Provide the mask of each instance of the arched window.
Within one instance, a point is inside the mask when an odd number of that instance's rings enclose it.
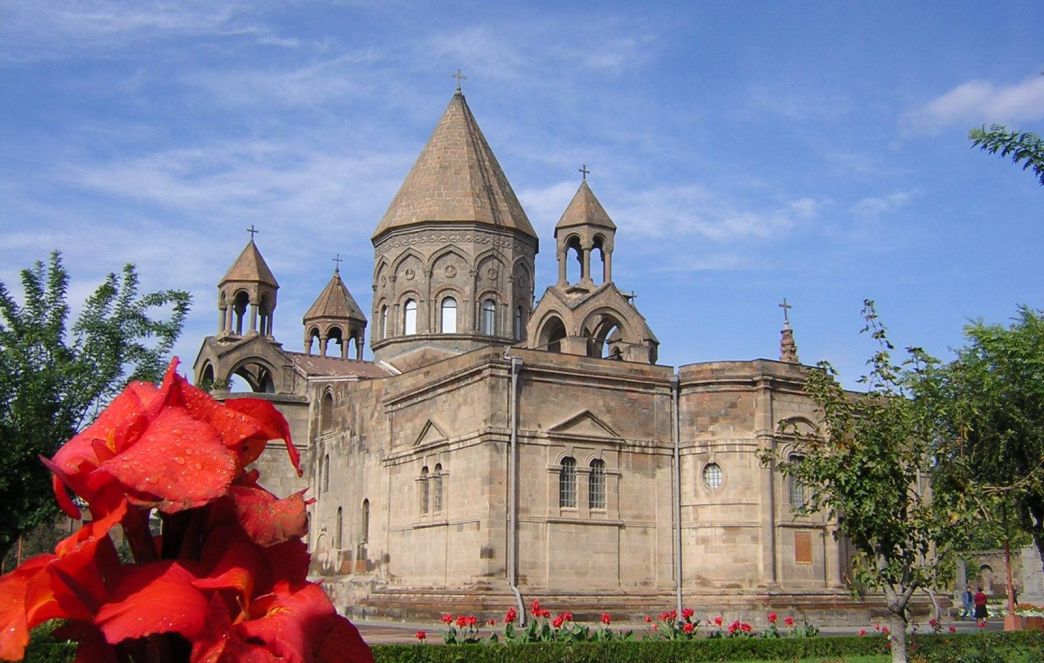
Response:
[[[480,326],[480,333],[487,335],[496,335],[496,302],[492,299],[487,299],[482,302]]]
[[[603,460],[599,459],[591,460],[589,478],[589,509],[606,509],[605,464]]]
[[[420,482],[421,502],[421,514],[427,514],[429,510],[429,486],[428,488],[429,470],[425,465],[421,470]]]
[[[368,499],[364,499],[362,505],[361,532],[360,543],[364,545],[368,543],[370,520],[370,504]]]
[[[435,513],[440,513],[443,509],[443,473],[441,464],[436,464],[434,470],[434,487],[433,504]]]
[[[327,453],[324,457],[322,472],[322,478],[323,492],[327,492],[329,489],[329,456]]]
[[[383,306],[381,310],[380,319],[380,339],[384,339],[388,337],[388,306]]]
[[[524,328],[523,324],[524,318],[523,307],[519,305],[515,307],[514,316],[514,338],[516,341],[522,339],[524,334]]]
[[[404,310],[404,318],[403,331],[404,335],[409,335],[416,334],[417,326],[417,302],[411,298],[405,301]]]
[[[335,540],[335,546],[338,550],[343,548],[343,508],[338,506],[336,519]]]
[[[564,457],[561,462],[561,467],[559,481],[560,507],[565,508],[576,508],[576,460],[571,457]]]
[[[798,510],[806,505],[804,487],[799,478],[792,474],[788,475],[788,485],[789,499],[792,509]],[[793,464],[799,464],[803,459],[801,455],[794,454],[789,457],[789,461]]]
[[[244,291],[239,291],[235,296],[233,302],[233,330],[236,335],[243,335],[244,320],[249,303],[249,295]]]
[[[457,333],[457,301],[452,297],[447,297],[442,301],[441,310],[441,333]]]
[[[332,394],[328,393],[322,399],[320,410],[320,430],[324,432],[331,430],[333,426],[333,399]]]

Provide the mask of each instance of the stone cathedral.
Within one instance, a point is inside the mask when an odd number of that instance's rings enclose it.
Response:
[[[757,461],[760,448],[800,453],[783,430],[814,430],[813,406],[801,390],[808,369],[799,363],[790,323],[783,324],[778,358],[663,366],[656,363],[659,342],[648,322],[612,277],[618,229],[584,178],[553,231],[558,277],[535,298],[535,257],[541,243],[459,88],[372,235],[374,258],[368,315],[336,271],[302,319],[302,339],[274,339],[272,332],[279,284],[252,238],[218,284],[218,333],[205,339],[194,365],[195,380],[223,399],[234,375],[286,414],[307,467],[302,480],[290,473],[281,442],[259,460],[267,486],[281,494],[308,487],[313,570],[345,613],[400,616],[472,611],[495,613],[538,597],[550,607],[639,615],[674,607],[679,591],[686,606],[755,619],[768,608],[798,611],[826,623],[880,606],[849,598],[847,546],[835,540],[829,521],[796,515],[806,491]],[[373,360],[362,360],[368,334]]]

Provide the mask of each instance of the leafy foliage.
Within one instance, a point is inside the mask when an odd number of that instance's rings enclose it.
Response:
[[[819,433],[799,435],[800,458],[783,459],[775,449],[762,453],[763,463],[776,463],[782,474],[796,478],[811,493],[803,513],[823,513],[836,520],[839,532],[850,540],[857,552],[854,560],[856,585],[884,591],[892,622],[894,660],[905,660],[905,632],[908,602],[918,589],[937,586],[951,577],[950,561],[968,528],[964,523],[971,514],[960,492],[951,491],[939,479],[938,459],[945,451],[924,392],[926,375],[938,363],[918,348],[908,348],[906,359],[896,364],[892,357],[893,348],[870,300],[864,303],[865,332],[871,335],[878,347],[868,362],[869,373],[859,380],[868,390],[860,395],[847,392],[837,383],[835,370],[825,361],[809,373],[805,389],[818,408],[821,417]]]
[[[5,470],[0,475],[0,552],[6,551],[22,533],[54,517],[55,511],[50,495],[50,475],[40,463],[39,456],[50,456],[131,380],[157,380],[162,374],[165,360],[181,330],[189,305],[189,293],[173,289],[139,295],[139,281],[134,266],[126,265],[120,275],[110,274],[87,300],[74,324],[69,329],[68,276],[58,252],[53,252],[46,267],[40,262],[20,272],[25,304],[19,305],[4,283],[0,283],[0,460]],[[163,317],[153,318],[158,310]]]
[[[956,360],[938,372],[937,413],[946,435],[957,442],[947,463],[950,480],[980,502],[981,508],[996,513],[1013,513],[1016,525],[1031,533],[1038,548],[1044,553],[1044,312],[1022,307],[1009,327],[975,322],[964,328],[968,344],[958,352]],[[993,518],[998,525],[987,530],[995,540],[1009,534],[1004,530],[1004,518]]]
[[[1044,141],[1036,134],[1028,132],[1008,131],[1004,125],[993,124],[988,130],[984,127],[970,130],[969,137],[974,147],[978,147],[987,152],[1005,157],[1010,157],[1013,163],[1017,164],[1022,163],[1023,170],[1032,169],[1044,187]]]

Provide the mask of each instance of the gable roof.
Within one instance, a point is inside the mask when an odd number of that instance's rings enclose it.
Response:
[[[452,221],[468,221],[522,232],[536,238],[535,232],[461,93],[457,91],[451,100],[443,115],[373,234],[374,239],[392,229],[425,222]]]

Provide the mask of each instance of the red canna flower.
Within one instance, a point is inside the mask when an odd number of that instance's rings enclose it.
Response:
[[[611,617],[609,613],[602,612],[601,617],[601,623],[607,626],[611,624]]]
[[[773,611],[768,612],[768,620],[770,624],[776,624],[778,617],[777,613]]]
[[[957,631],[956,627],[954,625],[950,625],[948,631],[952,634],[956,633]]]
[[[446,624],[450,624],[453,622],[453,618],[451,614],[445,613],[441,615],[441,621]]]
[[[423,630],[418,630],[416,633],[416,639],[422,642],[426,640],[426,632]]]
[[[538,616],[542,613],[540,603],[538,599],[534,599],[531,605],[531,611]]]
[[[505,614],[503,620],[505,624],[510,624],[515,622],[517,618],[517,611],[513,608],[509,608]]]
[[[562,614],[558,614],[554,619],[552,623],[553,628],[558,629],[561,627],[564,621],[564,618]]]
[[[682,617],[687,620],[691,618],[694,614],[694,610],[690,608],[683,608],[682,613]]]
[[[690,634],[694,631],[695,625],[691,622],[686,622],[682,627],[684,633]]]
[[[723,623],[723,618],[720,614],[714,618],[714,622],[716,626],[720,627]]]
[[[306,580],[310,557],[301,539],[307,528],[303,493],[281,500],[257,484],[257,471],[245,471],[271,439],[284,439],[293,466],[300,473],[298,456],[286,421],[267,400],[235,399],[221,405],[180,377],[173,360],[160,387],[133,382],[93,423],[64,445],[46,465],[52,470],[57,501],[71,517],[81,515],[68,494],[70,489],[86,501],[93,518],[56,546],[55,553],[34,557],[0,579],[0,659],[22,659],[30,629],[48,619],[64,619],[63,635],[78,642],[77,660],[130,660],[147,636],[150,656],[173,660],[172,652],[189,644],[192,660],[213,663],[253,660],[355,661],[372,663],[373,656],[353,625],[337,614],[322,588]],[[109,531],[121,524],[136,563],[120,563]],[[160,512],[162,536],[153,538],[147,523],[152,508]]]
[[[648,615],[645,615],[644,620],[647,623],[651,623],[652,621],[652,617]]]
[[[867,633],[865,629],[863,628],[861,628],[858,633],[859,636],[861,637],[865,637]]]
[[[793,627],[795,622],[794,617],[789,615],[784,618],[784,623],[786,627]]]
[[[486,624],[489,626],[493,626],[497,623],[495,619],[491,618],[487,620]]]
[[[748,633],[752,631],[752,625],[748,623],[740,623],[740,628],[743,632]]]

